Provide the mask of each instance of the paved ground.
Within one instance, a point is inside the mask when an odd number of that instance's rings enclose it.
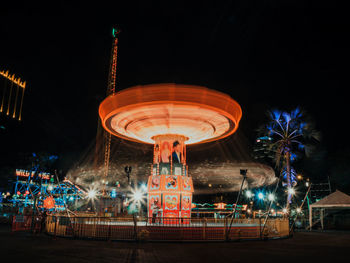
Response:
[[[19,262],[23,263],[32,262],[58,262],[62,263],[75,262],[156,262],[184,263],[189,262],[295,262],[327,262],[331,263],[338,262],[350,262],[350,232],[297,232],[293,238],[280,240],[258,241],[250,241],[227,243],[146,243],[116,242],[85,240],[76,240],[59,238],[55,240],[46,235],[32,236],[27,233],[11,233],[9,226],[0,226],[0,262]]]

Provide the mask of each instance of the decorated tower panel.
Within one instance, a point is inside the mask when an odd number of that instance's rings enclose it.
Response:
[[[192,215],[190,213],[193,189],[192,178],[187,174],[186,155],[186,149],[185,142],[187,138],[185,136],[175,135],[161,135],[153,137],[155,141],[154,148],[154,155],[151,174],[148,180],[148,216],[151,217],[158,211],[158,216],[169,218],[176,218],[181,217],[188,218]]]

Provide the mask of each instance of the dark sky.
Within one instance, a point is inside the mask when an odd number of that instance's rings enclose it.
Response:
[[[117,90],[140,84],[171,82],[202,85],[228,93],[242,105],[243,115],[240,130],[249,140],[253,140],[255,130],[262,122],[268,109],[274,108],[287,109],[300,106],[313,117],[319,130],[323,133],[323,145],[329,155],[350,151],[348,131],[345,127],[348,117],[348,98],[349,26],[348,10],[336,1],[197,1],[191,4],[186,1],[124,1],[109,3],[98,1],[88,4],[84,1],[72,4],[64,1],[35,4],[32,0],[25,5],[2,6],[0,10],[0,69],[8,70],[27,81],[22,124],[16,124],[1,118],[8,128],[2,137],[1,153],[4,160],[18,151],[37,151],[42,150],[63,154],[84,150],[95,138],[98,119],[97,112],[98,106],[105,96],[112,39],[111,30],[113,25],[119,25],[120,29],[117,80]]]

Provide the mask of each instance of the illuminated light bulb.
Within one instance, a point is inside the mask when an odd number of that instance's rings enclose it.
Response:
[[[139,202],[140,201],[143,199],[143,194],[141,192],[137,191],[133,194],[133,196],[135,201]]]
[[[294,195],[295,193],[295,192],[294,188],[288,188],[288,192],[290,195]]]
[[[147,191],[147,185],[146,184],[142,184],[141,187],[143,191]]]
[[[131,189],[131,193],[127,195],[130,197],[130,202],[133,203],[144,203],[145,196],[145,192],[141,189],[135,188],[136,189]]]
[[[275,198],[274,194],[270,193],[269,195],[268,193],[268,200],[270,201],[274,201]]]
[[[96,190],[92,189],[89,190],[87,195],[89,199],[94,199],[95,198],[97,194]]]
[[[262,200],[263,198],[264,200],[264,194],[260,192],[259,194],[258,192],[258,198]]]
[[[251,198],[253,195],[251,191],[249,190],[247,190],[246,193],[247,198]]]

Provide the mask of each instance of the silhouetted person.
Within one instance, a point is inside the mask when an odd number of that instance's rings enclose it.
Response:
[[[155,200],[152,206],[152,223],[155,223],[156,221],[156,219],[158,215],[159,209],[158,204],[158,200]]]
[[[181,163],[181,146],[179,142],[177,141],[176,140],[173,144],[174,153],[173,151],[172,155],[172,159],[173,163]]]

